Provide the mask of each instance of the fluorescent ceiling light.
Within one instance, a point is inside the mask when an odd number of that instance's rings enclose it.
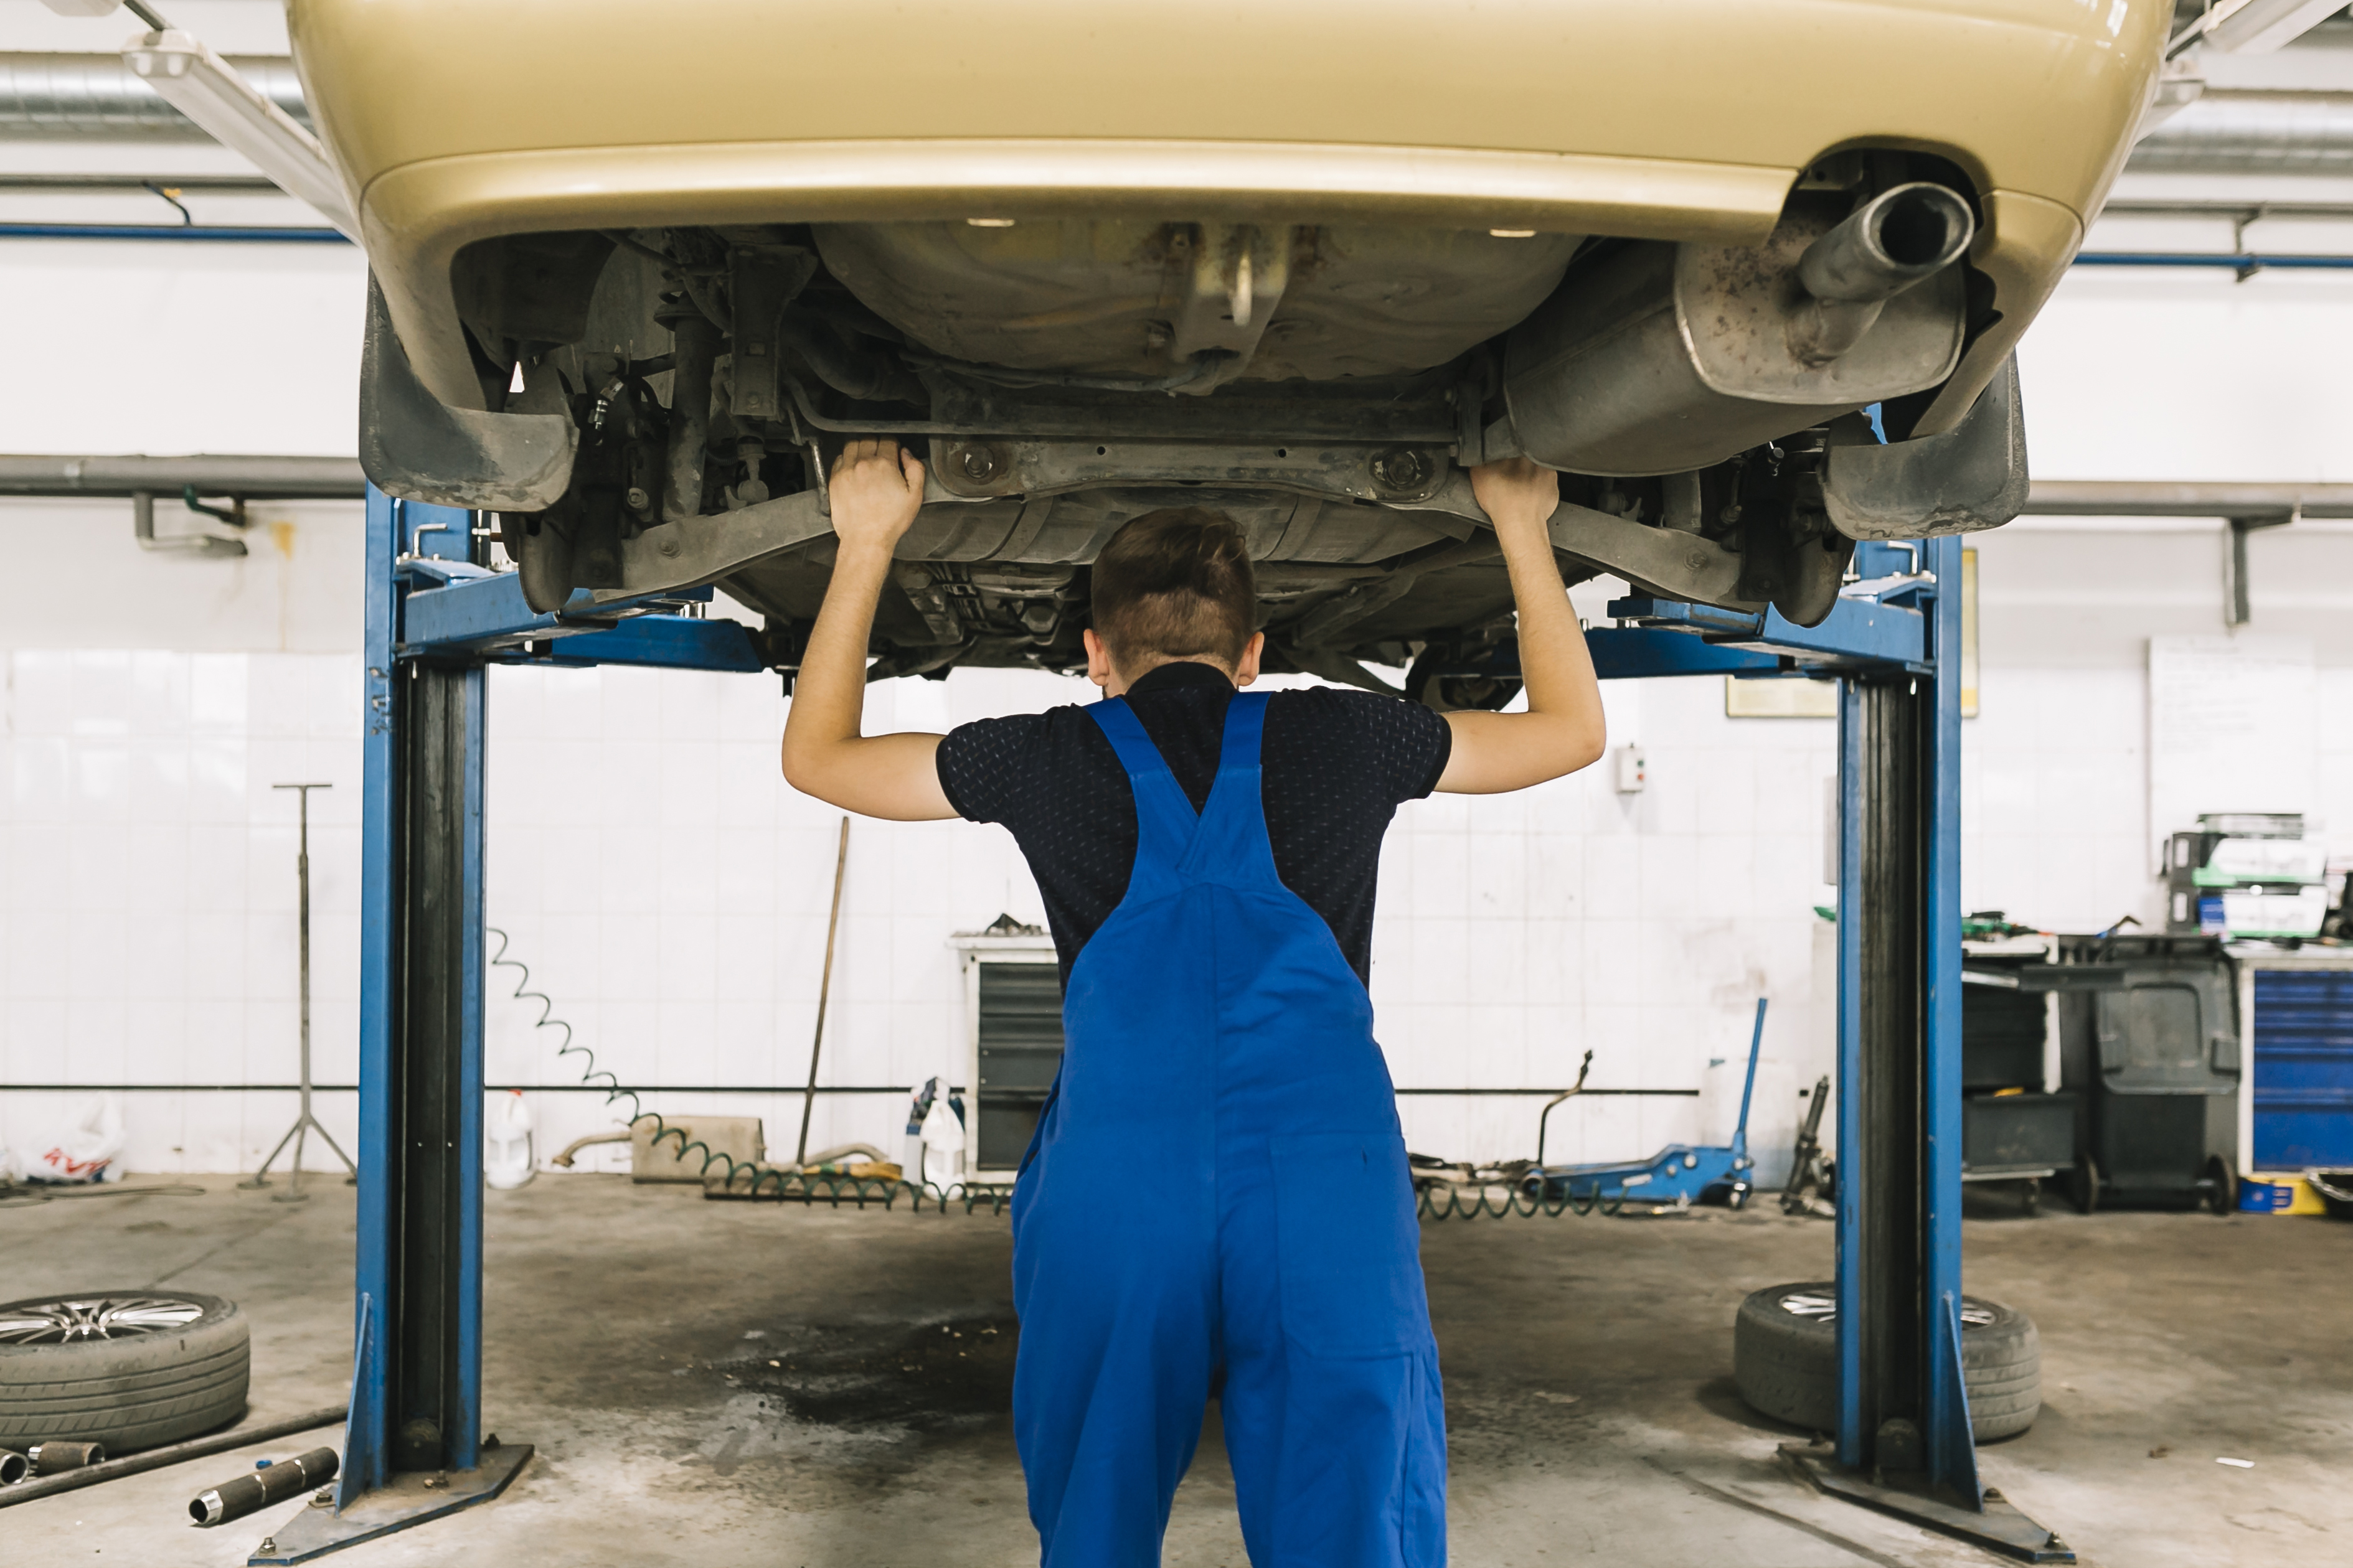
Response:
[[[2346,0],[2220,0],[2200,22],[2206,46],[2220,53],[2257,54],[2275,51],[2346,8]]]
[[[283,190],[318,210],[337,229],[356,242],[359,230],[340,179],[317,140],[237,72],[226,60],[187,32],[170,30],[136,35],[122,47],[122,58],[158,94],[214,139],[245,156]]]

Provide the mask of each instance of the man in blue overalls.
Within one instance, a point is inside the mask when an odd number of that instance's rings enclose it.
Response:
[[[1247,695],[1261,656],[1252,572],[1240,531],[1222,515],[1189,509],[1146,514],[1123,527],[1092,563],[1089,669],[1105,700],[926,734],[861,735],[865,663],[877,600],[923,492],[923,467],[890,442],[862,441],[846,450],[829,479],[839,555],[787,717],[782,764],[796,787],[852,811],[903,821],[963,816],[1011,827],[1038,879],[1064,968],[1066,1054],[1014,1195],[1015,1429],[1046,1568],[1152,1568],[1210,1394],[1219,1394],[1244,1538],[1256,1568],[1437,1568],[1445,1562],[1443,1407],[1404,1146],[1365,984],[1378,844],[1398,803],[1439,790],[1484,794],[1528,786],[1590,764],[1605,744],[1599,689],[1545,526],[1558,499],[1554,475],[1521,461],[1475,469],[1472,482],[1508,565],[1528,711],[1446,713],[1375,694],[1325,689]]]

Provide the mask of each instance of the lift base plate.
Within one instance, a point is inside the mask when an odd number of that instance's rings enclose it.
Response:
[[[1866,1474],[1841,1465],[1829,1446],[1782,1445],[1779,1455],[1801,1478],[1826,1493],[2030,1563],[2076,1563],[2076,1553],[2054,1533],[2025,1515],[1991,1489],[1986,1490],[1981,1512],[1921,1492],[1878,1482]]]
[[[476,1470],[442,1475],[430,1472],[397,1473],[341,1511],[322,1507],[305,1507],[262,1542],[247,1562],[252,1566],[301,1563],[337,1550],[391,1533],[500,1496],[534,1451],[531,1444],[512,1444],[481,1451]]]

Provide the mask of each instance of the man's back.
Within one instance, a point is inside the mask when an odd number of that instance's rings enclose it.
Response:
[[[1321,688],[1276,693],[1269,700],[1262,755],[1261,801],[1277,873],[1285,886],[1324,918],[1358,978],[1367,977],[1380,842],[1398,804],[1430,794],[1450,759],[1452,734],[1441,716],[1419,705],[1370,693]],[[1084,708],[1073,707],[963,725],[946,737],[938,752],[939,782],[960,815],[973,821],[1000,823],[1013,832],[1039,883],[1066,983],[1072,962],[1125,893],[1138,840],[1135,805],[1119,759]],[[1221,731],[1235,688],[1223,673],[1205,663],[1160,665],[1131,686],[1124,697],[1197,812],[1208,798],[1219,763]]]

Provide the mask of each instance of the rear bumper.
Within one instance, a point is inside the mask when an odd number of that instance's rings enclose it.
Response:
[[[840,0],[712,0],[656,13],[615,0],[576,0],[556,10],[455,0],[290,0],[290,27],[322,137],[345,172],[391,316],[426,385],[455,406],[480,405],[448,280],[450,257],[470,240],[533,229],[980,216],[1107,215],[1504,226],[1732,243],[1763,237],[1803,167],[1852,144],[1909,147],[1948,156],[1970,176],[1988,207],[1974,260],[1994,279],[2003,321],[1955,375],[1956,420],[2048,294],[2122,160],[2155,76],[2168,0],[2060,6],[2040,0],[1568,0],[1517,6],[1454,0],[1267,0],[1239,37],[1180,7],[1104,10],[1092,0],[1008,0],[981,26],[955,0],[905,0],[879,35],[870,7]]]

